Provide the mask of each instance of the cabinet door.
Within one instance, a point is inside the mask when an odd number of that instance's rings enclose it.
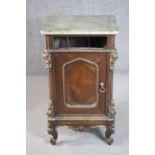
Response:
[[[104,91],[106,80],[106,53],[96,52],[97,53],[89,52],[57,52],[59,53],[54,53],[55,61],[55,86],[56,96],[55,100],[57,113],[62,114],[101,114],[105,113],[105,98],[106,100],[105,94],[106,92]],[[99,90],[102,84],[102,91],[99,91]]]

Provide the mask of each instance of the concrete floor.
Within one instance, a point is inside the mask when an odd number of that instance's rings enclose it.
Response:
[[[27,155],[86,155],[129,155],[128,141],[129,129],[128,121],[129,123],[128,102],[129,102],[128,95],[128,74],[124,73],[115,73],[114,82],[114,97],[116,112],[117,112],[116,117],[116,131],[113,136],[114,142],[111,146],[107,145],[104,139],[105,128],[103,127],[94,128],[89,131],[83,132],[77,132],[67,128],[68,127],[58,127],[58,136],[57,145],[53,146],[49,143],[49,137],[47,133],[47,119],[46,115],[48,104],[48,97],[47,80],[47,76],[28,76],[27,79],[27,138]]]

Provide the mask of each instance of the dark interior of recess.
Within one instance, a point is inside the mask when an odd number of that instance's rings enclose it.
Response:
[[[103,37],[95,36],[77,36],[79,37],[71,36],[55,36],[54,39],[54,47],[57,48],[74,48],[79,47],[94,48],[105,48],[107,44],[107,37],[101,36]]]

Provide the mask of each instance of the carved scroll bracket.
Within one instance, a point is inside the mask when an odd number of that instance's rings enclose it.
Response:
[[[51,52],[48,52],[50,51],[46,49],[45,51],[44,49],[42,56],[45,62],[45,68],[50,71],[52,67],[52,57]]]
[[[116,113],[114,105],[114,103],[113,99],[112,99],[109,105],[109,109],[107,110],[109,110],[108,115],[109,117],[114,118]]]
[[[115,62],[118,58],[118,53],[116,52],[111,52],[110,55],[110,69],[113,70],[114,70],[114,66]]]
[[[49,103],[49,105],[47,115],[52,116],[56,115],[55,114],[55,110],[53,100],[51,99]]]

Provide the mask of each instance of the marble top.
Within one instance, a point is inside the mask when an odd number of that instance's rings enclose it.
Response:
[[[108,15],[88,16],[79,16],[75,15],[77,16],[51,16],[47,17],[46,21],[43,28],[40,32],[44,35],[114,35],[118,34],[118,30],[115,16],[110,15],[106,16]]]

